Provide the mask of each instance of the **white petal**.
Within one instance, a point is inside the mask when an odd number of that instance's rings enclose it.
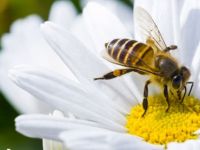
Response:
[[[198,78],[198,77],[200,70],[200,58],[199,60],[200,52],[200,44],[198,44],[198,46],[196,50],[192,61],[191,66],[192,70],[191,68],[193,79],[195,82]]]
[[[72,24],[75,19],[77,14],[76,10],[71,1],[57,1],[52,5],[49,17],[49,20],[60,25],[61,26],[66,27],[64,28],[69,28]]]
[[[185,150],[199,150],[200,148],[200,140],[198,139],[196,140],[188,140],[182,143],[178,143],[174,142],[167,145],[168,148],[166,149],[171,150],[178,150],[176,149]]]
[[[48,22],[42,25],[42,30],[47,40],[57,53],[62,59],[65,63],[72,71],[75,75],[81,82],[82,83],[87,85],[90,84],[90,87],[95,86],[92,88],[97,88],[100,93],[100,90],[98,89],[102,89],[103,93],[107,95],[108,95],[111,100],[115,101],[116,104],[120,106],[121,111],[125,112],[129,110],[131,106],[129,102],[128,101],[132,100],[133,97],[131,91],[127,90],[129,88],[118,79],[107,81],[94,81],[93,78],[101,76],[109,71],[109,70],[98,58],[91,52],[87,49],[85,47],[81,42],[70,33],[54,24]]]
[[[66,149],[65,149],[64,145],[60,142],[52,140],[44,139],[42,139],[43,150],[68,150]],[[64,115],[61,111],[57,110],[56,110],[51,114],[49,115],[55,117],[59,118],[64,119]]]
[[[142,150],[147,150],[151,149],[155,150],[159,150],[164,149],[160,146],[152,145],[145,142],[141,139],[137,137],[131,136],[132,135],[118,133],[107,130],[94,127],[88,127],[88,129],[70,130],[63,133],[61,133],[60,137],[63,142],[64,142],[66,146],[73,150],[74,149],[78,150],[77,149],[81,148],[85,150],[89,150],[91,149],[98,150],[101,148],[103,148],[107,150],[113,149],[114,150],[135,150],[133,149]]]
[[[200,17],[199,11],[200,7],[200,4],[198,0],[189,0],[191,1],[185,0],[183,4],[183,7],[181,13],[180,19],[181,31],[181,35],[182,49],[181,49],[183,56],[184,59],[183,60],[187,65],[191,65],[191,62],[195,52],[195,50],[197,50],[199,44],[200,38],[200,33],[199,35],[200,30],[199,25],[200,27],[200,22],[198,18]]]
[[[193,95],[195,95],[195,97],[200,98],[200,91],[199,93],[200,89],[200,83],[199,85],[200,81],[200,74],[197,74],[197,78],[195,79],[193,78],[190,80],[194,82],[194,86],[192,92]]]
[[[43,112],[47,112],[49,111],[48,107],[38,101],[28,93],[23,90],[19,88],[14,84],[12,83],[8,77],[8,70],[17,64],[28,64],[35,65],[44,66],[48,67],[49,66],[53,67],[59,65],[55,70],[60,70],[64,66],[57,56],[51,52],[50,48],[42,38],[41,34],[39,32],[39,26],[42,22],[41,18],[32,15],[24,19],[18,20],[12,24],[10,33],[3,36],[1,40],[2,48],[0,55],[0,84],[1,92],[6,96],[9,101],[13,106],[15,108],[21,113]],[[51,62],[55,63],[53,66]],[[26,107],[21,105],[23,103]],[[53,54],[55,57],[54,59]]]
[[[200,80],[200,61],[199,57],[200,53],[200,44],[199,44],[197,49],[196,50],[196,51],[193,58],[191,65],[191,76],[190,80],[194,82],[194,86],[192,92],[194,95],[200,98],[200,94],[199,92],[200,88],[199,84]]]
[[[23,64],[27,64],[37,66],[44,66],[51,69],[72,77],[74,77],[60,59],[55,53],[49,46],[43,38],[39,30],[39,26],[42,22],[42,20],[39,16],[32,15],[22,19],[18,20],[13,23],[10,30],[10,33],[3,36],[1,41],[2,49],[0,56],[0,81],[2,91],[11,103],[18,111],[23,113],[40,112],[46,112],[50,110],[46,110],[42,104],[37,102],[34,98],[27,93],[20,89],[10,82],[7,76],[9,69],[16,65]],[[75,10],[70,2],[59,1],[61,2],[55,2],[52,7],[52,11],[50,17],[53,21],[58,22],[62,24],[66,27],[74,18],[76,14]],[[23,107],[21,104],[22,103],[28,107]],[[65,18],[61,21],[61,17],[65,16]]]
[[[24,135],[31,137],[40,138],[44,138],[48,139],[59,140],[58,135],[62,132],[68,130],[83,128],[85,128],[88,126],[93,126],[98,127],[99,125],[95,123],[89,121],[81,120],[74,120],[66,118],[62,118],[54,116],[40,115],[33,114],[31,115],[22,115],[16,118],[15,122],[16,130]]]
[[[86,6],[87,3],[92,1],[98,3],[102,5],[116,15],[126,27],[128,30],[129,31],[133,34],[133,24],[132,11],[131,7],[129,7],[122,2],[121,1],[111,0],[83,0],[81,1],[83,6]]]
[[[76,38],[80,40],[84,45],[86,47],[92,51],[94,52],[95,48],[94,44],[86,28],[85,23],[83,19],[82,13],[81,15],[79,15],[73,23],[73,24],[70,29],[70,30],[72,33],[72,34],[76,36]]]
[[[98,105],[95,101],[96,97],[94,97],[83,88],[80,84],[76,84],[73,82],[64,78],[58,74],[54,74],[53,72],[47,71],[38,70],[26,68],[22,67],[24,68],[19,68],[11,71],[11,78],[15,81],[17,85],[26,90],[39,99],[44,101],[52,105],[66,113],[71,112],[77,116],[81,118],[95,121],[103,124],[109,127],[114,127],[118,130],[124,130],[125,118],[121,114],[105,104]],[[102,100],[100,95],[98,100]],[[123,124],[121,125],[118,124]]]
[[[128,32],[125,27],[116,16],[115,16],[105,8],[99,4],[94,2],[90,2],[86,7],[84,10],[84,13],[83,13],[86,24],[87,29],[90,34],[98,52],[97,54],[100,55],[100,53],[104,48],[105,43],[114,39],[119,38],[132,38],[130,34]],[[137,86],[140,86],[140,84],[133,84],[135,83],[131,81],[133,80],[128,78],[125,78],[124,86],[125,84],[127,87],[127,89],[133,89],[133,91],[135,96],[134,98],[133,94],[129,99],[133,105],[134,99],[135,97],[138,99],[140,100],[141,98],[142,97],[140,92],[138,91]],[[129,90],[127,90],[123,92],[127,92]],[[120,80],[123,81],[122,77]]]
[[[94,2],[89,2],[91,3],[88,3],[83,12],[84,18],[86,22],[87,28],[95,44],[97,49],[100,52],[103,48],[104,50],[104,44],[109,41],[110,41],[116,38],[131,38],[131,36],[128,32],[125,27],[116,16],[115,16],[105,8],[99,4]]]

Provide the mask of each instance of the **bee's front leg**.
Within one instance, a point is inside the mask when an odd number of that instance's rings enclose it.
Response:
[[[168,86],[166,85],[164,85],[164,92],[163,90],[165,98],[168,106],[167,107],[166,111],[167,113],[170,107],[169,97],[168,90]]]
[[[186,95],[187,91],[187,87],[185,85],[184,87],[184,93],[182,98],[181,99],[181,104],[182,104]]]
[[[191,84],[190,90],[189,91],[188,96],[190,96],[192,89],[194,85],[194,82],[190,81],[191,82],[187,82],[187,84]]]
[[[143,105],[144,112],[142,116],[143,118],[146,113],[148,108],[148,85],[152,82],[149,80],[147,80],[145,84],[144,91],[144,97],[142,105]]]

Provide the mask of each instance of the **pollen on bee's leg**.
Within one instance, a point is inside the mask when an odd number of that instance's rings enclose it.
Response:
[[[166,114],[167,104],[163,96],[160,95],[148,96],[149,105],[148,110],[145,115],[145,117],[141,117],[144,111],[141,105],[137,105],[132,108],[130,113],[127,116],[126,128],[127,128],[129,134],[136,135],[142,137],[146,141],[155,144],[166,144],[170,142],[183,142],[189,139],[195,139],[199,136],[193,133],[199,129],[200,129],[200,101],[194,97],[190,96],[185,97],[183,104],[180,104],[173,96],[169,98],[170,100],[170,108]]]

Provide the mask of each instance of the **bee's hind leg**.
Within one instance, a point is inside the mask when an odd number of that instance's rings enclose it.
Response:
[[[148,85],[152,82],[149,80],[147,80],[145,84],[144,91],[144,97],[142,105],[143,105],[144,113],[143,112],[142,116],[143,118],[146,113],[148,108]]]
[[[96,78],[93,79],[95,80],[107,80],[115,78],[121,76],[125,74],[133,71],[133,69],[118,69],[116,70],[115,70],[106,74],[102,77]]]
[[[164,85],[164,92],[163,90],[165,98],[168,106],[167,107],[166,112],[168,112],[170,107],[169,97],[168,90],[168,86],[166,85]]]

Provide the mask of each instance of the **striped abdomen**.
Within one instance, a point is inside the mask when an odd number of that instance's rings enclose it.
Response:
[[[150,65],[152,65],[154,59],[153,57],[154,53],[152,48],[149,46],[145,44],[137,42],[138,41],[127,39],[115,39],[110,42],[105,44],[106,50],[107,48],[108,53],[112,58],[118,62],[123,64],[127,66],[132,66],[139,65],[143,66],[144,64],[145,63]],[[143,63],[141,62],[145,62]]]

